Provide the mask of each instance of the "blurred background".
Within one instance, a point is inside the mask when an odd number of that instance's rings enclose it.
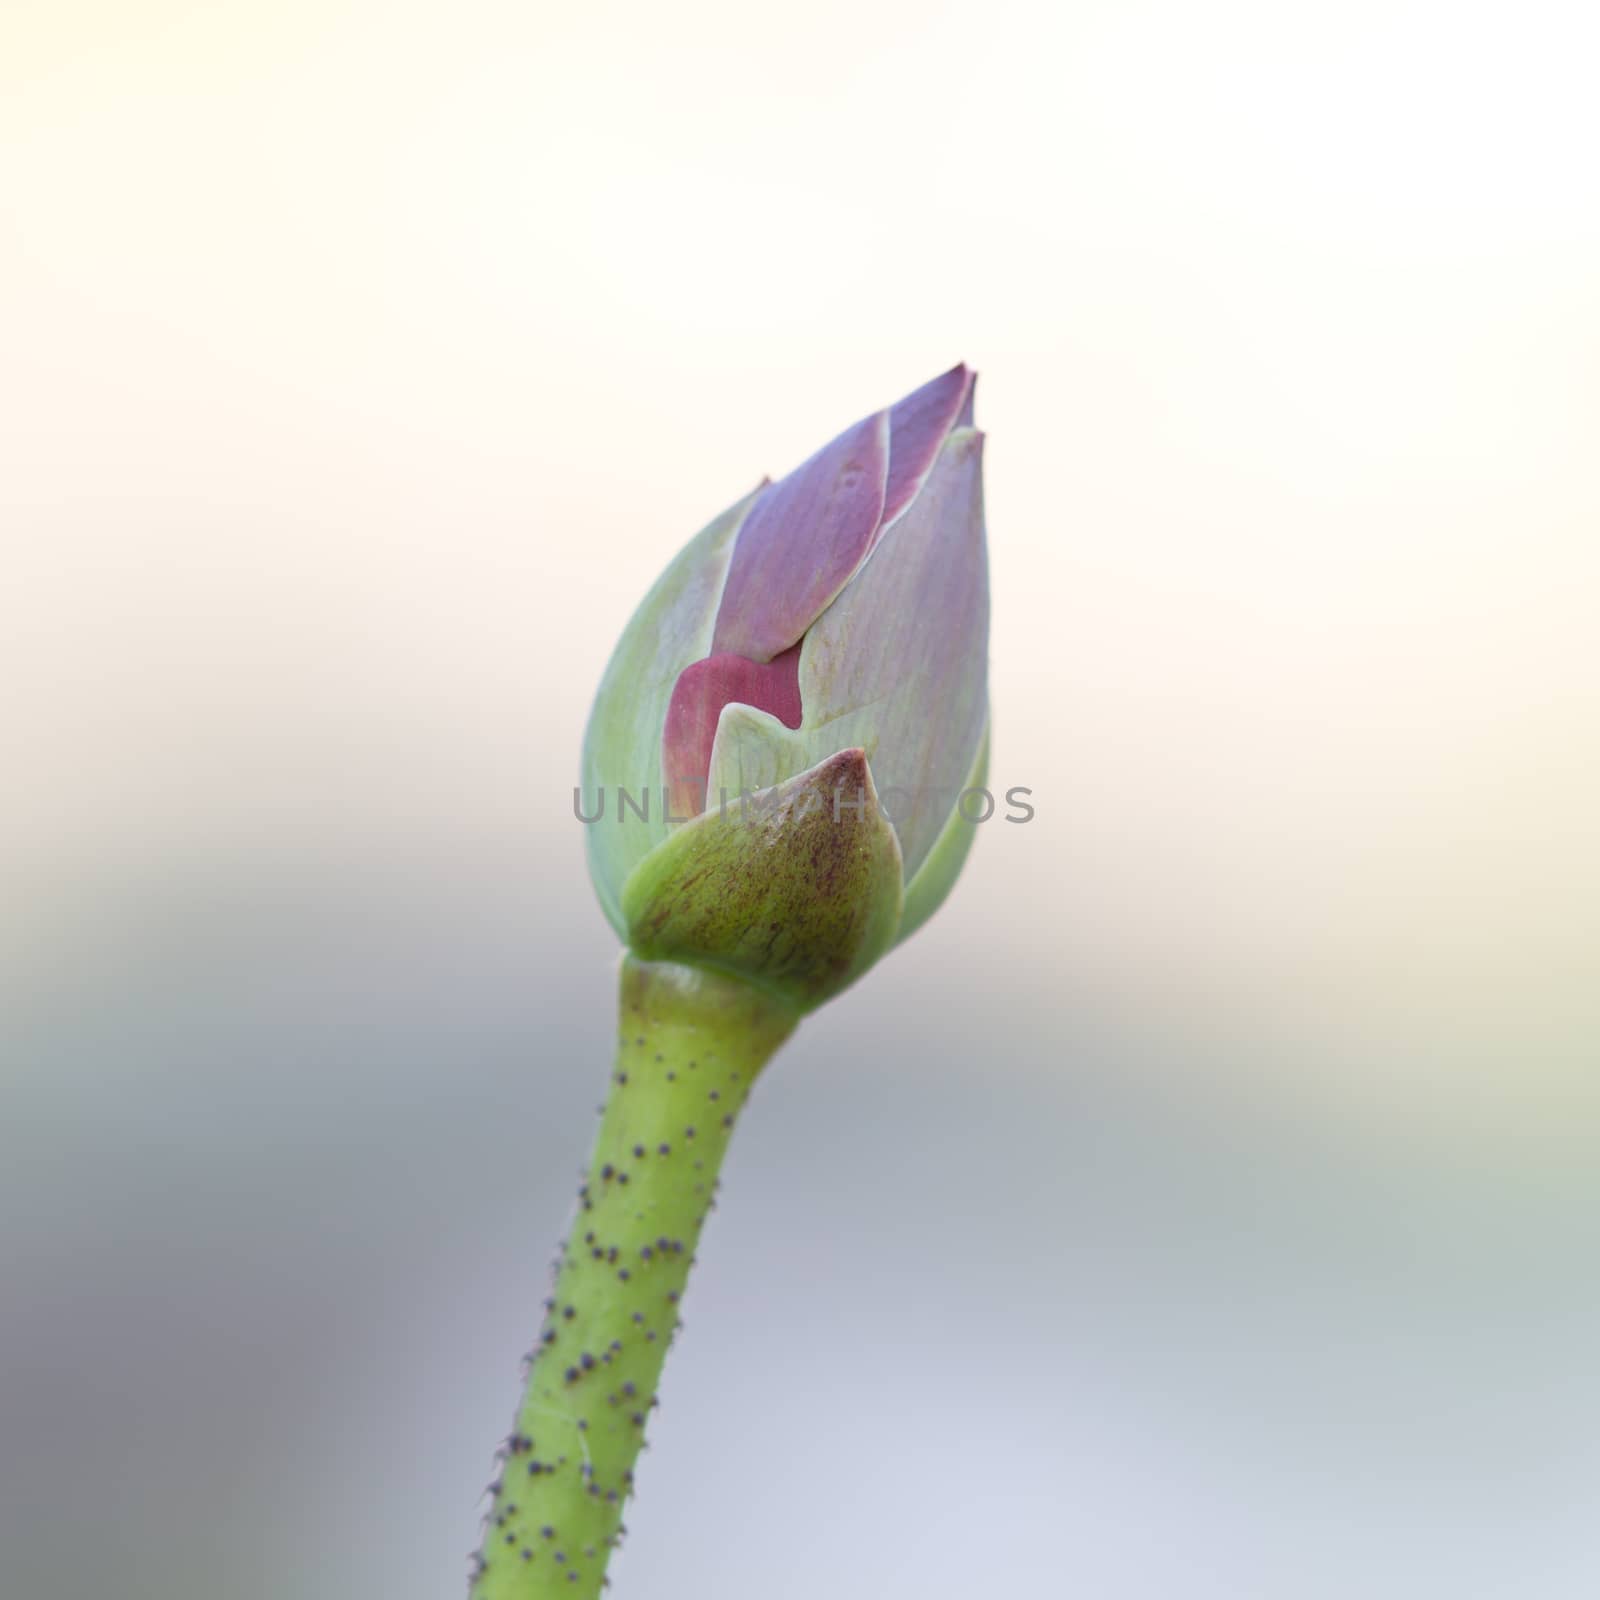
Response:
[[[1575,1600],[1600,1591],[1600,845],[1600,545],[1600,130],[1594,9],[1573,5],[812,2],[801,8],[635,0],[7,0],[0,37],[0,1585],[6,1600],[429,1600],[457,1595],[610,1058],[615,944],[589,892],[570,795],[588,698],[629,611],[678,545],[752,483],[961,358],[980,368],[994,587],[994,786],[1033,789],[1030,825],[986,824],[960,888],[929,928],[799,1034],[764,1080],[740,1130],[646,1458],[615,1592],[653,1600],[964,1595]]]

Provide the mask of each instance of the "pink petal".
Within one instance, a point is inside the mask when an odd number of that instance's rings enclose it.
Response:
[[[875,779],[899,835],[908,881],[930,851],[971,768],[986,716],[989,601],[982,489],[982,435],[968,428],[949,435],[924,488],[901,519],[885,532],[869,564],[808,632],[803,645],[800,684],[807,733],[831,743],[858,743],[871,752]]]
[[[845,586],[869,552],[882,519],[889,464],[889,412],[879,412],[854,425],[763,494],[742,527],[725,584],[713,640],[713,650],[765,663],[798,642],[807,628]]]
[[[769,713],[791,729],[800,727],[802,712],[798,675],[800,650],[797,643],[768,662],[756,662],[732,653],[720,653],[685,667],[674,685],[666,713],[663,736],[663,776],[667,790],[669,815],[679,819],[689,818],[704,809],[708,776],[719,717],[725,705],[736,701]]]
[[[890,410],[890,459],[882,523],[885,527],[905,510],[920,490],[950,430],[957,425],[970,425],[975,375],[964,365],[959,365],[897,402]]]

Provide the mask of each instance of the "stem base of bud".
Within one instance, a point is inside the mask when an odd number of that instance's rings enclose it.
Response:
[[[621,1519],[669,1344],[678,1328],[680,1302],[733,1127],[757,1074],[797,1025],[798,1011],[744,981],[667,962],[648,962],[625,956],[620,983],[617,1056],[593,1157],[561,1256],[540,1339],[529,1357],[526,1393],[503,1450],[472,1586],[472,1600],[592,1600],[600,1594],[609,1557],[621,1536]]]

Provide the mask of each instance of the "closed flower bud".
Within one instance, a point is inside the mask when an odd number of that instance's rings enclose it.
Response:
[[[988,591],[981,472],[983,436],[972,426],[973,373],[961,366],[854,425],[780,481],[763,485],[714,520],[668,567],[627,626],[603,678],[585,737],[581,792],[605,809],[586,830],[592,876],[607,916],[636,953],[740,974],[807,1009],[829,998],[936,910],[960,873],[974,830],[958,809],[961,793],[983,783],[986,768]]]

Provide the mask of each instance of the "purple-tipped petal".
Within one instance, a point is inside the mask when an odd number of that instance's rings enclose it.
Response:
[[[870,551],[882,521],[889,464],[889,412],[879,412],[853,426],[764,493],[741,528],[723,592],[714,635],[713,650],[765,663],[797,643],[810,625],[845,586]]]
[[[972,765],[986,718],[989,603],[982,493],[982,434],[963,428],[948,437],[925,486],[903,518],[886,532],[867,566],[805,636],[799,678],[804,715],[801,735],[811,742],[859,744],[868,750],[875,777],[900,839],[909,881],[936,842]]]
[[[972,371],[962,406],[954,427],[959,428],[969,428],[975,426],[974,415],[975,392],[977,377],[977,373]]]
[[[975,375],[962,363],[897,402],[890,410],[891,437],[888,480],[882,522],[885,527],[906,509],[919,492],[948,434],[955,426],[971,426]]]
[[[691,664],[677,677],[666,712],[662,745],[662,767],[670,816],[683,820],[705,808],[708,775],[720,715],[727,704],[738,702],[768,713],[791,729],[800,727],[802,707],[798,681],[799,647],[795,645],[764,664],[733,654],[721,653]]]

